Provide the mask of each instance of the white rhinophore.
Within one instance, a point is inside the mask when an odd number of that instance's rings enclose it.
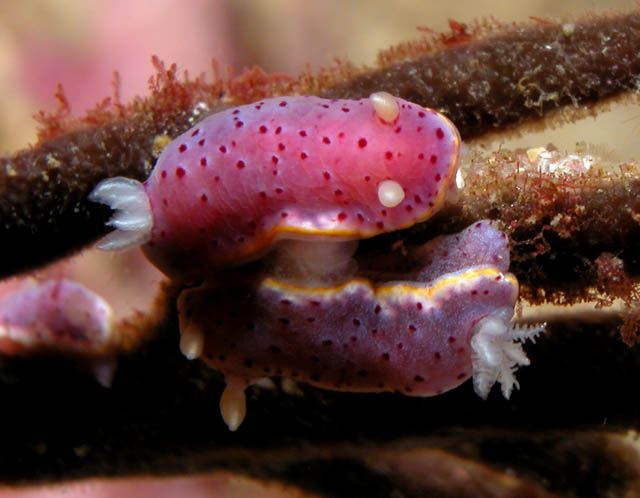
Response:
[[[386,122],[391,123],[395,121],[399,114],[399,107],[396,98],[392,95],[386,92],[375,92],[369,96],[377,116],[382,120]]]

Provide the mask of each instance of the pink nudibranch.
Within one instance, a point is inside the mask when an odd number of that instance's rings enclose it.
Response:
[[[381,92],[367,99],[351,100],[329,100],[311,96],[292,96],[267,99],[214,114],[171,142],[161,154],[153,171],[144,184],[125,178],[106,179],[97,186],[89,198],[109,205],[118,211],[110,223],[118,229],[107,236],[99,247],[117,249],[144,244],[144,253],[160,269],[175,280],[192,281],[213,275],[221,268],[241,264],[261,257],[279,239],[347,241],[356,240],[407,227],[426,219],[441,207],[447,195],[454,191],[460,140],[457,129],[447,118],[437,112]]]

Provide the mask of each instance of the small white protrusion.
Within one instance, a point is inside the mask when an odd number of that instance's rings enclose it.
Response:
[[[115,177],[101,181],[88,196],[89,200],[107,205],[116,211],[107,224],[116,228],[114,232],[108,234],[97,245],[98,249],[111,250],[121,250],[136,247],[150,240],[153,223],[151,206],[145,190],[143,184],[139,181],[123,177]]]
[[[242,380],[227,376],[226,380],[227,384],[221,396],[220,405],[221,414],[224,421],[227,425],[230,431],[235,431],[242,423],[246,415],[246,399],[245,392],[246,384]]]
[[[251,387],[256,387],[261,389],[270,390],[275,390],[276,388],[277,387],[275,383],[271,378],[267,377],[263,377],[254,380],[251,385]]]
[[[460,195],[460,191],[464,186],[464,179],[460,170],[461,169],[457,169],[455,177],[455,181],[450,181],[446,188],[444,202],[450,205],[455,205],[458,203]]]
[[[378,185],[378,199],[381,204],[386,207],[394,207],[400,204],[404,199],[405,195],[403,187],[398,182],[391,180],[385,180]]]
[[[200,357],[202,353],[204,345],[204,334],[200,329],[196,329],[192,327],[188,327],[181,330],[180,344],[180,348],[185,357],[190,360],[196,359]]]
[[[573,23],[566,23],[562,25],[562,30],[564,35],[568,37],[570,37],[575,31],[575,24]]]
[[[376,92],[371,94],[369,98],[371,101],[377,116],[382,120],[386,122],[391,123],[395,121],[399,114],[399,107],[396,98],[392,95],[386,92]]]
[[[544,154],[548,153],[547,149],[544,147],[533,147],[535,148],[530,148],[526,150],[526,154],[528,159],[530,163],[534,163],[536,161],[540,158],[542,154]]]

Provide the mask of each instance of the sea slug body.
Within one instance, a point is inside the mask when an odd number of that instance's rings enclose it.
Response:
[[[329,100],[311,96],[292,96],[267,99],[214,114],[171,142],[164,150],[150,176],[144,184],[123,178],[107,179],[97,186],[90,198],[110,205],[118,211],[110,223],[119,229],[102,241],[103,248],[114,249],[144,244],[144,252],[153,263],[174,280],[189,282],[211,276],[222,268],[242,264],[259,258],[279,240],[286,239],[339,242],[356,240],[407,227],[426,219],[440,208],[455,186],[460,137],[454,125],[439,113],[381,92],[368,99],[350,100]]]
[[[414,396],[431,396],[450,390],[473,376],[475,391],[485,399],[492,385],[498,381],[506,398],[517,384],[513,373],[517,366],[529,364],[519,342],[535,335],[542,329],[519,329],[510,324],[519,289],[516,279],[506,272],[509,264],[507,239],[488,220],[474,224],[460,234],[441,237],[416,250],[426,261],[421,269],[411,269],[406,280],[389,282],[375,278],[375,272],[369,271],[366,278],[357,276],[341,284],[322,287],[292,285],[267,276],[251,289],[230,287],[185,291],[179,299],[180,328],[185,342],[194,345],[192,352],[225,375],[228,386],[221,404],[223,415],[233,430],[239,424],[244,408],[243,392],[246,386],[265,376],[285,376],[327,389],[366,392],[395,391]],[[439,258],[445,249],[453,262],[443,265]]]

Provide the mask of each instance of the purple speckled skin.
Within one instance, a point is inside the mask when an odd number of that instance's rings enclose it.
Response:
[[[409,226],[432,215],[442,205],[447,190],[453,187],[460,139],[455,126],[440,113],[397,98],[400,116],[392,123],[383,122],[377,115],[370,100],[330,100],[307,96],[270,99],[224,111],[211,116],[170,143],[163,152],[145,186],[151,204],[154,224],[150,242],[144,246],[145,254],[163,271],[176,280],[194,280],[209,276],[225,266],[238,264],[260,257],[275,239],[320,237],[338,240],[359,239]],[[405,199],[393,208],[380,205],[377,188],[381,182],[390,179],[398,182],[405,191]]]
[[[228,289],[186,292],[181,298],[180,326],[183,331],[193,327],[205,331],[205,342],[202,359],[225,375],[243,379],[247,384],[264,376],[283,375],[327,389],[354,391],[399,391],[409,395],[428,396],[442,393],[459,385],[472,375],[470,340],[474,324],[504,308],[513,309],[519,291],[515,278],[492,267],[469,269],[446,275],[428,284],[400,282],[376,286],[364,279],[354,279],[341,286],[318,289],[288,286],[266,278],[253,291]]]
[[[510,244],[507,235],[495,228],[495,222],[491,220],[483,220],[473,224],[458,234],[439,236],[420,247],[414,252],[413,257],[423,261],[423,268],[411,279],[422,282],[427,282],[446,274],[463,270],[471,267],[489,265],[503,272],[508,272],[510,261]]]

